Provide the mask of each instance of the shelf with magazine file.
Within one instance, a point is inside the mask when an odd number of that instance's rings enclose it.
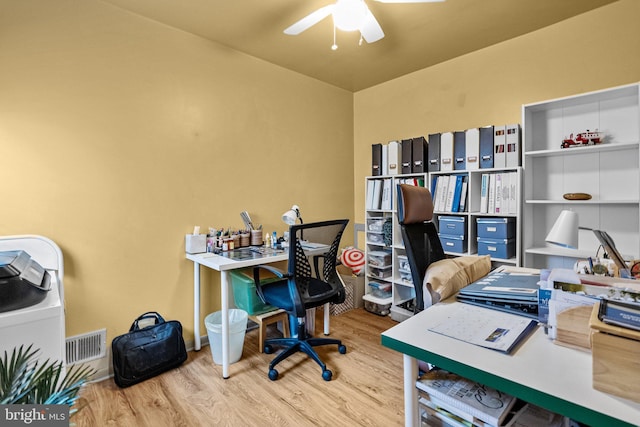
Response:
[[[620,252],[636,259],[640,254],[640,88],[638,83],[529,104],[522,106],[524,179],[523,196],[523,217],[530,226],[523,230],[523,264],[528,267],[547,268],[559,267],[572,269],[576,260],[596,256],[599,246],[596,236],[588,229],[580,229],[577,250],[564,250],[546,243],[545,238],[562,210],[571,210],[577,213],[580,227],[607,231]],[[589,130],[601,132],[601,140],[594,145],[561,148],[561,143],[571,135]],[[566,200],[563,196],[567,193],[586,193],[592,197],[588,200]]]
[[[365,259],[370,260],[379,260],[380,251],[387,251],[390,255],[390,267],[383,271],[376,267],[368,265],[366,270],[365,281],[366,287],[364,299],[377,308],[381,306],[388,307],[391,317],[399,321],[408,317],[413,313],[413,309],[409,310],[404,309],[416,296],[408,273],[408,265],[405,272],[400,267],[406,255],[397,216],[397,185],[402,183],[412,185],[425,186],[428,181],[428,173],[413,173],[409,174],[374,176],[366,177],[366,192],[373,191],[375,200],[375,192],[372,187],[376,180],[386,180],[391,188],[390,199],[385,209],[373,209],[370,200],[365,201],[365,213],[367,232],[365,251]],[[386,287],[388,283],[392,289],[388,295],[380,291],[378,284]],[[379,275],[388,273],[385,278]],[[384,232],[381,228],[385,228]]]
[[[502,168],[490,168],[433,172],[430,175],[431,188],[435,189],[434,204],[436,208],[434,212],[434,220],[440,232],[445,232],[449,225],[447,221],[462,218],[464,222],[466,242],[462,249],[455,246],[455,250],[451,250],[451,242],[445,237],[443,247],[448,256],[477,255],[479,245],[490,254],[494,267],[502,265],[521,266],[521,196],[523,169],[519,166]],[[505,220],[513,223],[513,230],[510,236],[513,255],[506,257],[497,256],[501,251],[495,251],[492,239],[488,240],[486,234],[482,233],[482,241],[478,243],[478,218],[482,223]],[[444,200],[442,191],[438,197],[437,183],[433,182],[443,176],[466,177],[467,189],[465,205],[462,211],[449,208]],[[483,202],[483,179],[489,186],[489,177],[501,176],[499,182],[504,183],[507,175],[509,184],[508,190],[509,204],[500,203],[497,210],[494,193],[494,203]],[[504,236],[498,236],[498,243],[502,244]],[[505,194],[506,188],[499,194]]]

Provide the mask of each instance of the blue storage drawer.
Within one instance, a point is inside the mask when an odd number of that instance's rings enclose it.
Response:
[[[462,254],[467,252],[467,241],[465,235],[452,235],[439,233],[439,237],[444,251],[458,253]]]
[[[489,255],[493,258],[509,259],[515,257],[515,239],[493,239],[478,237],[477,240],[477,255]]]
[[[440,234],[454,235],[459,236],[466,236],[466,217],[458,216],[446,216],[440,215],[438,218],[439,223],[438,226]]]
[[[493,217],[491,218],[477,218],[477,236],[480,237],[494,239],[510,239],[515,237],[515,218],[511,217]]]

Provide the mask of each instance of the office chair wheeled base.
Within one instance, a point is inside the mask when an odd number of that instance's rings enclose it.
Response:
[[[347,348],[340,340],[327,338],[314,338],[310,337],[305,339],[291,338],[279,338],[267,340],[264,347],[265,354],[271,354],[274,350],[273,346],[282,346],[287,347],[277,356],[270,362],[268,375],[269,379],[273,381],[277,380],[279,374],[275,367],[279,362],[287,358],[291,355],[297,352],[304,352],[314,360],[322,369],[322,378],[326,381],[332,380],[332,371],[328,370],[313,348],[314,346],[327,345],[338,345],[338,350],[340,354],[346,354]]]

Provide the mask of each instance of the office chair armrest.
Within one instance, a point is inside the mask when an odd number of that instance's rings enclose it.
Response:
[[[267,303],[264,296],[262,288],[262,283],[260,277],[260,270],[266,270],[276,275],[278,278],[283,279],[291,277],[291,275],[275,267],[267,265],[261,265],[253,267],[253,272],[254,282],[256,287],[256,291],[263,303]]]

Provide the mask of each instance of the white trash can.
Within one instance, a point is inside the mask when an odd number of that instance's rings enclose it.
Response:
[[[247,328],[248,312],[238,309],[229,309],[229,363],[234,363],[240,360],[242,354],[246,329]],[[205,323],[208,335],[209,343],[213,359],[216,364],[222,365],[222,311],[217,311],[206,316]]]

